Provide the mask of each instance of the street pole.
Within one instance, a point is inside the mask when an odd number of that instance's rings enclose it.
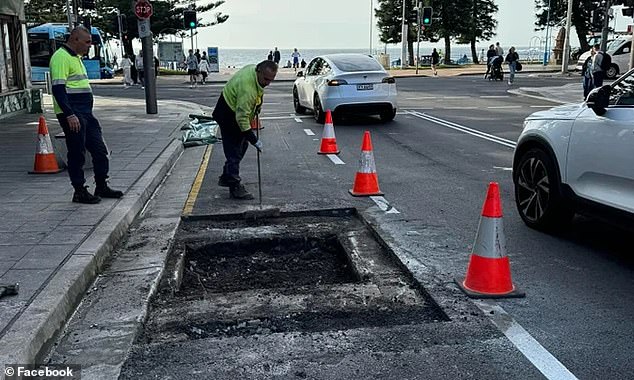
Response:
[[[547,21],[546,28],[546,36],[544,52],[543,63],[544,66],[547,66],[549,60],[548,57],[549,34],[550,28],[550,24],[549,26],[550,21],[551,1],[549,0],[548,5]]]
[[[419,2],[419,6],[417,6],[417,36],[417,40],[416,61],[416,75],[418,75],[419,68],[420,52],[420,43],[421,19],[420,8],[421,10],[420,3]]]
[[[372,51],[373,33],[373,0],[370,0],[370,16],[369,35],[369,54],[372,55]]]
[[[634,66],[634,44],[632,44],[630,50],[630,56],[629,67],[631,70]],[[632,34],[632,38],[634,41],[634,26],[633,26],[633,30],[631,36]],[[633,17],[633,23],[634,25],[634,15]]]
[[[566,28],[564,46],[564,53],[562,61],[562,66],[561,73],[567,75],[568,71],[570,52],[570,32],[571,26],[572,6],[573,0],[568,0],[567,16],[566,23]]]
[[[193,28],[190,28],[190,35],[191,49],[193,52],[194,48],[193,33]]]
[[[609,31],[609,17],[610,19],[609,11],[611,7],[611,0],[607,0],[605,5],[604,18],[604,24],[602,30],[602,38],[600,46],[601,51],[605,52],[607,49],[607,43]]]
[[[69,31],[73,29],[72,21],[70,0],[66,0],[67,14],[68,23],[69,27]]]
[[[124,54],[125,54],[124,50],[124,46],[122,36],[122,24],[120,15],[120,11],[117,7],[117,14],[119,33],[119,39],[121,47],[121,58],[123,59]]]
[[[406,0],[403,0],[402,8],[402,40],[401,63],[401,69],[402,69],[408,66],[405,64],[406,60],[407,38],[406,12]]]

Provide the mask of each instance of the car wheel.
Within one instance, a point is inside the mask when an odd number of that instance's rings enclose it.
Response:
[[[391,121],[395,118],[396,114],[396,109],[391,109],[383,111],[379,114],[381,121],[386,123]]]
[[[574,213],[566,204],[565,200],[561,197],[560,185],[554,162],[548,154],[541,149],[535,148],[529,150],[521,157],[513,174],[515,189],[515,197],[516,205],[522,219],[529,227],[545,231],[551,231],[566,224],[572,217]]]
[[[303,114],[306,112],[306,108],[302,106],[301,105],[299,99],[299,98],[296,86],[293,89],[293,101],[294,109],[297,114]]]
[[[325,116],[318,94],[315,93],[313,101],[313,111],[314,117],[317,122],[321,124],[323,124],[325,119]]]
[[[618,66],[617,66],[614,64],[612,64],[608,70],[606,72],[606,77],[610,79],[616,78],[618,75],[619,71]]]

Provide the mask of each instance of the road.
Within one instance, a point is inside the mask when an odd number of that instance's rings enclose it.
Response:
[[[507,251],[511,259],[514,283],[527,293],[526,298],[497,301],[499,305],[545,349],[577,378],[621,379],[628,373],[634,373],[634,364],[630,361],[634,331],[631,327],[634,308],[634,258],[632,251],[634,236],[631,226],[616,227],[593,218],[577,216],[569,228],[556,235],[549,235],[526,228],[515,210],[510,169],[514,144],[521,130],[523,119],[530,113],[556,105],[552,102],[510,94],[506,83],[485,81],[479,77],[465,76],[448,78],[398,78],[399,112],[394,122],[384,125],[370,118],[350,119],[336,125],[337,142],[342,151],[339,157],[346,165],[338,165],[315,153],[321,128],[311,118],[293,115],[290,82],[274,83],[265,91],[262,138],[264,142],[263,169],[265,203],[295,209],[352,206],[365,210],[374,206],[372,199],[350,197],[347,193],[356,169],[362,132],[370,129],[381,190],[390,205],[401,213],[379,217],[380,228],[388,233],[406,249],[417,253],[417,259],[434,269],[437,277],[448,287],[453,287],[452,278],[464,275],[487,185],[491,181],[499,182],[502,195]],[[225,190],[215,185],[222,163],[222,151],[219,146],[214,151],[192,213],[201,214],[233,209]],[[222,86],[212,85],[190,89],[185,85],[159,86],[159,99],[173,98],[213,106]],[[525,75],[518,78],[516,86],[534,87],[568,85],[579,79]],[[95,93],[102,96],[142,97],[142,91],[135,88],[124,90],[110,86],[96,86]],[[254,166],[251,161],[243,170],[246,186],[257,195]],[[520,360],[513,365],[532,366]],[[531,365],[538,366],[541,359],[535,359]],[[308,128],[317,136],[307,135]]]

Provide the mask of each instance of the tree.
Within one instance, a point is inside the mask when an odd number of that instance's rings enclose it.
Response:
[[[465,22],[467,30],[458,36],[457,42],[463,44],[470,44],[471,49],[472,59],[475,64],[479,63],[475,44],[479,41],[489,41],[495,34],[495,30],[497,26],[497,21],[493,15],[498,12],[498,7],[493,0],[471,0],[470,8],[471,16],[469,20]]]
[[[436,40],[443,39],[445,44],[445,52],[444,50],[445,63],[449,63],[451,55],[451,41],[459,36],[463,36],[469,33],[472,16],[472,5],[466,6],[468,2],[470,4],[472,0],[432,0],[431,4],[434,14],[432,26],[424,31],[424,38],[432,41]]]
[[[25,13],[26,19],[29,24],[40,24],[52,22],[67,22],[66,7],[66,2],[64,2],[61,8],[59,0],[30,0],[25,3]]]
[[[386,44],[391,43],[395,44],[401,42],[402,28],[401,29],[402,22],[403,2],[400,0],[396,1],[392,0],[379,0],[379,8],[375,9],[375,15],[377,19],[377,23],[380,33],[380,41]],[[416,25],[408,24],[408,32],[406,38],[408,50],[408,63],[413,66],[413,44],[416,39]],[[413,10],[413,6],[410,0],[406,1],[406,14]]]
[[[595,0],[571,0],[573,3],[571,22],[575,29],[582,51],[589,50],[590,47],[587,40],[587,35],[590,30],[591,10],[599,8],[599,2]],[[535,0],[536,7],[537,11],[536,16],[537,20],[534,24],[537,26],[536,30],[543,30],[548,24],[551,28],[566,19],[567,8],[567,0],[550,0],[550,18],[548,14],[548,6],[549,0]]]

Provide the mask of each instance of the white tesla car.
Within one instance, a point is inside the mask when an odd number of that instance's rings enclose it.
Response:
[[[373,58],[367,55],[359,54],[331,54],[316,57],[309,63],[304,72],[299,72],[293,86],[293,96],[294,108],[297,113],[303,113],[308,109],[312,110],[317,121],[323,124],[325,111],[329,109],[337,115],[347,113],[373,115],[379,115],[382,121],[387,122],[393,120],[396,114],[397,104],[396,100],[397,94],[395,79],[389,75],[383,67]]]
[[[588,96],[586,102],[574,105],[565,105],[532,114],[526,119],[514,153],[513,170],[516,204],[523,221],[529,226],[538,229],[547,230],[559,227],[579,211],[617,217],[624,216],[629,219],[634,216],[634,70],[630,70],[613,83],[594,90]]]

